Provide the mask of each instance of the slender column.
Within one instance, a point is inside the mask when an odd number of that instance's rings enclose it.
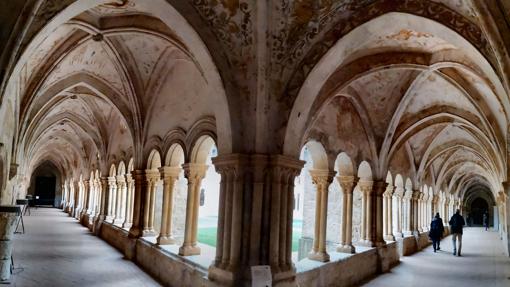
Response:
[[[418,201],[422,193],[418,190],[414,190],[412,195],[411,202],[411,225],[412,231],[414,235],[418,235],[420,234],[419,227],[419,222],[418,213],[419,215]]]
[[[184,256],[200,254],[200,249],[197,245],[198,218],[199,202],[199,197],[201,182],[204,177],[208,167],[207,165],[189,163],[183,165],[185,175],[188,180],[188,190],[185,226],[185,232],[183,245],[179,248],[179,254]]]
[[[144,212],[147,207],[143,204],[147,195],[146,188],[147,190],[147,182],[145,174],[145,170],[135,170],[131,172],[134,180],[134,185],[133,206],[133,215],[132,224],[129,233],[129,237],[134,238],[139,237],[143,235],[143,218]]]
[[[156,234],[154,227],[154,219],[155,201],[156,185],[160,177],[159,171],[155,170],[146,170],[145,173],[147,184],[146,194],[144,207],[143,230],[143,237],[150,236],[155,236]]]
[[[329,255],[326,251],[326,240],[328,196],[329,187],[335,175],[327,170],[309,170],[312,180],[312,181],[316,188],[316,198],[315,221],[315,230],[313,246],[312,250],[308,256],[309,259],[324,262],[329,261]]]
[[[392,233],[393,231],[393,200],[394,186],[392,185],[388,185],[386,189],[386,191],[383,195],[384,201],[386,204],[385,213],[384,213],[386,218],[385,219],[384,240],[389,241],[394,241],[395,239]]]
[[[99,185],[99,193],[100,193],[98,198],[99,200],[99,220],[103,221],[106,217],[107,202],[107,191],[108,181],[109,181],[108,177],[102,177],[100,182]]]
[[[296,286],[295,269],[292,262],[292,226],[294,179],[299,174],[304,162],[286,156],[253,154],[248,155],[238,154],[228,154],[219,156],[213,159],[214,166],[221,175],[220,200],[220,211],[218,221],[218,246],[214,263],[209,269],[209,278],[220,285],[233,286],[251,286],[251,267],[259,265],[269,265],[272,275],[272,286]]]
[[[164,244],[174,244],[176,240],[172,238],[172,221],[173,199],[174,187],[175,183],[179,176],[181,169],[180,167],[163,167],[159,169],[161,174],[161,178],[163,181],[163,197],[162,216],[160,233],[157,239],[157,243],[161,245]]]
[[[393,196],[393,200],[395,203],[395,208],[396,208],[395,212],[396,218],[393,231],[393,236],[396,238],[402,238],[403,236],[402,228],[403,224],[402,220],[403,210],[402,206],[403,202],[402,198],[404,194],[405,190],[401,187],[396,187]]]
[[[404,195],[403,199],[404,205],[404,213],[403,217],[404,225],[403,235],[406,236],[412,235],[411,219],[412,219],[411,201],[413,194],[413,193],[412,189],[406,189]]]
[[[78,181],[74,181],[74,204],[73,211],[71,215],[71,216],[76,218],[80,208],[80,199],[81,193],[80,182]]]
[[[107,212],[106,221],[111,222],[113,223],[115,216],[115,207],[116,209],[115,203],[116,191],[117,187],[116,182],[116,178],[114,177],[109,177],[107,178],[108,188],[108,193],[107,200],[108,198],[107,207]]]
[[[89,215],[93,214],[94,204],[94,196],[95,198],[94,191],[94,182],[91,178],[89,181],[89,186],[88,203],[88,207],[87,212]]]
[[[366,246],[373,246],[373,242],[371,241],[372,237],[372,196],[373,182],[371,181],[361,180],[357,183],[362,193],[362,214],[361,239],[359,243]]]
[[[123,224],[122,225],[123,228],[130,228],[132,225],[133,212],[134,190],[134,181],[132,178],[131,174],[126,174],[125,179],[126,177],[127,190],[125,206],[125,220]]]
[[[89,181],[84,179],[83,184],[84,195],[83,199],[84,205],[82,209],[81,216],[82,216],[88,212],[89,206],[90,194],[89,185]]]
[[[416,212],[417,212],[416,217],[417,218],[415,227],[417,231],[422,232],[423,232],[423,220],[424,216],[423,215],[424,209],[423,205],[424,201],[424,195],[425,194],[421,193],[417,196],[415,204],[417,209]]]
[[[352,244],[352,226],[353,204],[353,194],[355,183],[355,177],[351,176],[338,176],[336,178],[340,185],[343,193],[342,206],[342,233],[341,240],[340,244],[336,248],[337,252],[350,253],[355,253],[355,248]]]
[[[372,197],[373,205],[371,211],[372,222],[371,229],[372,231],[370,239],[374,246],[381,246],[385,244],[383,230],[383,212],[384,214],[383,205],[383,195],[387,189],[387,182],[383,180],[374,181],[372,194],[374,195]]]
[[[125,205],[123,204],[126,193],[126,184],[125,177],[123,176],[118,176],[116,177],[117,185],[115,213],[115,217],[113,223],[113,224],[117,225],[121,225],[124,221],[125,207]]]

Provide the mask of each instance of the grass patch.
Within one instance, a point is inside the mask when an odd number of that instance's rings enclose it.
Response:
[[[215,227],[208,227],[206,228],[199,228],[198,231],[198,242],[214,247],[216,247],[217,239],[217,228]]]

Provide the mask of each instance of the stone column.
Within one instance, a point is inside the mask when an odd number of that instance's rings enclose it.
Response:
[[[146,192],[143,222],[143,236],[155,236],[156,234],[154,227],[155,203],[156,187],[158,180],[159,182],[160,176],[159,171],[155,170],[146,170],[145,175],[147,182],[147,187]]]
[[[163,167],[159,169],[161,174],[161,178],[163,181],[163,197],[162,216],[160,233],[157,239],[157,244],[172,244],[176,242],[172,237],[172,216],[174,191],[174,187],[176,180],[178,180],[181,169],[180,167]]]
[[[412,231],[411,222],[413,214],[412,213],[411,204],[411,200],[413,196],[413,191],[410,189],[406,189],[404,194],[403,201],[404,211],[403,218],[404,224],[403,229],[403,234],[404,236],[408,236],[412,235]]]
[[[81,186],[79,181],[74,181],[74,187],[75,191],[74,198],[74,206],[72,214],[72,217],[76,218],[78,213],[79,213],[81,207],[80,206],[80,197],[82,192],[81,190]]]
[[[393,236],[396,238],[402,238],[403,236],[402,228],[403,224],[402,220],[403,210],[402,206],[403,202],[404,190],[402,187],[396,187],[393,196],[393,200],[395,203],[396,212],[395,210],[396,218],[393,231]]]
[[[83,184],[84,195],[83,199],[84,205],[82,209],[81,216],[82,216],[87,213],[89,209],[90,194],[89,185],[89,181],[84,179]]]
[[[143,216],[145,213],[145,209],[149,207],[143,204],[147,195],[147,180],[145,174],[145,170],[132,170],[132,176],[134,180],[133,210],[133,215],[132,224],[129,233],[129,237],[133,238],[137,238],[143,235]]]
[[[419,221],[419,212],[418,203],[422,193],[418,190],[414,190],[412,195],[411,202],[411,228],[412,232],[415,236],[420,234],[419,227],[420,226]]]
[[[355,253],[355,248],[352,244],[352,228],[353,206],[353,194],[355,183],[355,176],[337,176],[336,178],[340,185],[342,190],[343,195],[342,204],[342,229],[341,240],[340,244],[336,248],[337,252],[350,253]]]
[[[91,178],[89,181],[88,203],[88,207],[87,212],[90,216],[91,215],[93,214],[94,206],[95,191],[94,188],[94,182]]]
[[[444,215],[445,219],[444,222],[444,226],[449,226],[449,224],[450,216],[448,207],[449,205],[449,198],[445,198],[444,203],[444,207],[443,205],[444,211]]]
[[[373,194],[372,198],[373,204],[372,209],[372,224],[371,231],[372,229],[371,238],[372,246],[381,246],[385,244],[383,230],[383,212],[384,214],[383,205],[383,195],[387,189],[387,182],[383,180],[379,180],[374,182],[373,187]]]
[[[389,241],[394,241],[395,239],[392,232],[393,232],[393,200],[394,186],[392,185],[388,185],[384,194],[383,193],[383,198],[385,205],[383,208],[385,211],[384,215],[385,219],[384,227],[384,240]]]
[[[185,176],[188,180],[187,205],[186,211],[185,228],[184,241],[179,250],[179,254],[184,256],[200,254],[200,249],[197,245],[198,219],[198,215],[200,195],[200,189],[202,180],[205,176],[208,166],[208,165],[188,163],[183,165]]]
[[[326,170],[310,170],[311,179],[316,188],[316,197],[315,220],[315,228],[313,246],[312,250],[308,256],[309,259],[324,262],[329,261],[329,255],[326,251],[326,242],[327,220],[327,215],[328,195],[329,187],[335,174]]]
[[[304,162],[286,156],[253,154],[247,155],[237,154],[219,155],[213,160],[216,170],[221,174],[220,203],[220,208],[218,232],[218,241],[215,261],[209,269],[209,278],[220,285],[235,286],[251,286],[251,267],[258,265],[270,265],[271,269],[273,286],[295,286],[295,269],[292,262],[292,224],[294,181],[303,166]]]
[[[424,193],[421,193],[421,191],[417,197],[416,202],[415,202],[417,210],[415,211],[417,212],[416,217],[417,218],[416,223],[415,229],[420,232],[422,232],[424,231],[423,227],[424,223],[424,210],[425,212],[424,205],[425,197]]]
[[[132,174],[126,174],[125,179],[126,177],[127,190],[125,207],[125,220],[123,224],[122,225],[123,228],[130,228],[132,225],[133,212],[134,192],[134,181],[131,175]]]
[[[107,212],[106,221],[112,222],[113,223],[115,216],[115,208],[116,210],[115,200],[117,187],[116,182],[116,178],[114,177],[108,177],[107,180],[108,187],[107,204]]]
[[[125,202],[126,190],[126,184],[125,177],[123,176],[118,176],[116,177],[117,185],[117,193],[116,200],[115,217],[113,223],[113,224],[117,225],[121,225],[124,221],[125,207],[126,206],[122,203]]]
[[[372,204],[373,206],[372,200],[372,196],[373,182],[371,181],[361,180],[357,183],[362,193],[362,212],[361,216],[362,221],[361,228],[361,236],[359,244],[366,246],[373,246],[373,242],[371,241],[372,237]]]

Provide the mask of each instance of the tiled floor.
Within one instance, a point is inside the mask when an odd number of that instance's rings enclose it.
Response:
[[[132,262],[124,259],[122,254],[102,240],[91,234],[89,230],[82,226],[74,219],[58,209],[46,208],[38,208],[37,210],[32,209],[31,216],[24,217],[26,234],[16,235],[14,246],[15,275],[12,276],[11,286],[27,287],[34,286],[53,286],[57,287],[62,286],[161,286]]]
[[[413,256],[403,257],[400,265],[394,268],[388,273],[382,275],[369,282],[364,286],[388,286],[395,287],[400,286],[417,287],[421,286],[428,287],[467,287],[472,286],[481,287],[510,286],[510,258],[505,255],[502,242],[498,237],[498,232],[487,232],[480,228],[466,228],[464,232],[462,257],[452,256],[452,250],[451,235],[441,242],[441,251],[434,253],[431,246]]]

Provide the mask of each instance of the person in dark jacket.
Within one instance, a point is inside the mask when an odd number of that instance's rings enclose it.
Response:
[[[430,227],[429,236],[432,241],[434,252],[435,252],[440,249],[440,241],[444,232],[444,227],[442,219],[441,220],[440,216],[437,212],[431,223]]]
[[[460,210],[458,209],[457,208],[456,212],[451,218],[449,222],[451,230],[452,235],[453,247],[453,255],[461,256],[462,240],[463,231],[463,227],[465,224],[464,218],[460,214]],[[459,243],[458,246],[458,254],[457,251],[456,244],[457,238]]]
[[[483,215],[483,222],[485,229],[485,231],[487,231],[489,226],[489,218],[487,213],[486,211]]]

